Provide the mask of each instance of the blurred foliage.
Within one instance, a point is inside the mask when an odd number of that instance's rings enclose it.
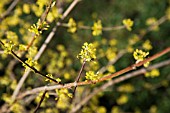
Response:
[[[88,62],[84,68],[82,80],[84,80],[85,72],[96,72],[117,56],[120,51],[126,51],[125,55],[113,65],[109,66],[104,74],[114,73],[114,72],[122,69],[134,63],[133,52],[136,49],[142,49],[148,52],[150,56],[162,50],[170,45],[170,38],[169,33],[170,25],[170,21],[168,20],[158,26],[154,26],[151,31],[145,34],[142,38],[138,35],[142,35],[150,25],[157,21],[162,17],[166,15],[169,17],[170,13],[166,12],[170,5],[170,0],[119,0],[82,0],[66,18],[62,23],[69,23],[69,29],[66,27],[60,26],[57,30],[54,37],[41,57],[37,62],[37,67],[42,73],[51,74],[56,78],[60,78],[63,83],[73,82],[77,76],[81,66],[81,62],[77,58],[82,46],[85,42],[92,43],[96,50],[96,58],[95,62]],[[123,112],[146,113],[168,113],[170,110],[170,89],[169,85],[170,77],[170,66],[166,66],[158,70],[156,69],[134,78],[125,81],[114,86],[109,87],[99,94],[94,96],[81,110],[84,113],[119,113]],[[16,44],[14,49],[16,53],[20,54],[19,50],[25,50],[25,48],[30,42],[32,38],[32,34],[29,30],[33,24],[36,29],[36,23],[44,11],[48,0],[24,0],[19,2],[12,12],[0,22],[0,39],[5,43],[10,44],[10,42]],[[24,72],[24,68],[21,63],[12,63],[16,60],[9,55],[2,53],[0,57],[0,106],[2,106],[6,103],[11,104],[10,98]],[[65,112],[73,106],[70,106],[69,90],[61,89],[63,90],[49,92],[49,96],[43,103],[40,109],[40,112],[45,113],[54,113]],[[39,35],[31,46],[23,59],[32,59],[35,55],[61,16],[58,9],[55,5],[49,13],[46,20],[50,27],[41,33],[32,27],[33,31]],[[15,113],[33,111],[40,99],[41,92],[35,100],[35,98],[29,102],[24,102],[24,100],[20,100],[15,103],[11,109]],[[45,79],[33,73],[31,73],[21,89],[21,91],[32,89],[36,87],[46,85]],[[100,84],[84,87],[78,87],[76,95],[77,94],[78,101],[90,94],[93,88],[105,83],[98,83]],[[102,28],[106,27],[121,26],[126,23],[122,21],[129,18],[133,21],[128,23],[129,25],[127,29],[114,30],[108,31],[101,31]],[[0,14],[6,11],[13,0],[1,0],[0,5]],[[62,4],[63,10],[66,10],[69,5],[73,0],[59,0]],[[169,58],[170,58],[169,54],[150,62],[152,64],[157,63]],[[85,25],[90,27],[92,29],[82,29],[76,28],[76,25]],[[56,92],[63,92],[58,97]],[[55,92],[56,95],[50,95],[50,93],[54,94]],[[1,46],[0,51],[4,48]],[[135,24],[132,27],[131,24]]]

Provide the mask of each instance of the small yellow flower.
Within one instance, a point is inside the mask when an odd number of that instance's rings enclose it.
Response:
[[[52,74],[48,74],[45,76],[52,78],[53,80],[53,75]],[[45,81],[48,81],[53,82],[49,79],[47,77]]]
[[[86,74],[85,78],[88,80],[90,80],[95,81],[99,79],[99,78],[98,74],[95,74],[94,71],[90,71],[86,72]]]
[[[149,72],[145,73],[145,77],[151,77],[152,78],[157,77],[161,74],[160,73],[158,69],[154,69]]]
[[[88,61],[88,62],[96,59],[96,49],[95,49],[93,44],[92,43],[88,44],[86,41],[82,47],[82,50],[81,51],[77,57],[81,59],[82,60]]]
[[[116,70],[114,66],[112,65],[111,65],[107,67],[107,69],[110,73],[114,73]]]
[[[122,95],[116,100],[118,104],[118,105],[122,105],[128,102],[128,96],[124,94]]]
[[[151,42],[148,40],[147,40],[143,43],[142,47],[146,50],[151,50],[152,48]]]
[[[125,92],[130,93],[134,92],[135,89],[133,85],[129,84],[125,84],[118,87],[118,89],[119,92]]]
[[[159,26],[157,25],[153,25],[156,24],[157,20],[155,17],[150,17],[152,18],[148,18],[146,21],[146,25],[151,26],[151,30],[158,31],[159,30]]]
[[[101,20],[99,20],[93,24],[92,29],[93,30],[92,33],[93,36],[97,36],[102,34],[102,27]]]
[[[149,110],[149,113],[158,113],[158,109],[156,105],[152,105]]]
[[[68,28],[69,26],[68,31],[68,32],[73,33],[75,33],[77,29],[77,25],[74,19],[72,18],[70,18],[68,24]]]
[[[140,39],[138,35],[134,34],[136,35],[132,35],[128,40],[129,45],[133,45],[137,43],[139,40]]]
[[[28,4],[24,4],[23,7],[23,12],[27,14],[31,13],[30,12],[30,6]]]
[[[134,53],[133,52],[133,57],[134,55],[135,60],[139,61],[143,61],[148,54],[149,56],[149,52],[144,52],[141,50],[136,49]]]
[[[136,59],[136,63],[137,63],[144,60],[145,59],[148,54],[149,56],[149,52],[144,52],[141,50],[136,49],[133,54],[135,61]],[[146,67],[149,65],[149,62],[148,62],[143,65]]]
[[[124,18],[123,23],[127,30],[131,31],[132,29],[132,27],[134,23],[131,19],[125,19]]]

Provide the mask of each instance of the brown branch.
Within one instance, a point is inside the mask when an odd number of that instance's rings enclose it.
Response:
[[[76,106],[75,105],[71,111],[71,113],[75,113],[77,111],[84,105],[94,96],[104,90],[110,86],[115,85],[113,84],[119,83],[126,80],[139,75],[146,73],[146,72],[151,70],[154,69],[162,67],[168,65],[170,65],[170,59],[168,60],[166,60],[161,62],[148,67],[149,68],[143,68],[138,70],[125,75],[109,81],[103,85],[98,88],[94,90],[87,96],[83,99],[82,99],[80,103],[79,102]]]
[[[43,101],[47,92],[46,90],[45,90],[42,96],[40,101],[36,107],[34,111],[34,113],[35,113],[39,110],[38,109]]]
[[[158,53],[154,55],[149,58],[145,59],[145,60],[140,62],[136,64],[134,64],[128,67],[117,72],[107,76],[105,76],[101,78],[97,81],[87,81],[79,82],[78,81],[77,86],[87,85],[96,83],[104,81],[112,78],[116,76],[121,75],[132,70],[135,70],[133,69],[142,65],[147,62],[149,62],[155,59],[156,59],[161,56],[168,53],[169,51],[170,53],[170,47],[167,48]],[[37,93],[43,90],[44,90],[45,87],[41,87],[33,89],[32,90],[21,93],[18,97],[18,98],[22,98],[28,95]],[[70,88],[75,86],[75,83],[66,83],[68,84],[60,85],[49,86],[45,89],[50,90],[65,88]]]
[[[170,52],[170,47],[169,47],[164,50],[156,54],[151,57],[144,60],[138,63],[134,64],[130,66],[115,73],[101,78],[102,79],[97,80],[100,82],[106,80],[107,80],[116,76],[121,75],[129,71],[136,69],[136,67],[139,67],[146,63],[158,58],[159,57],[169,52]]]
[[[84,60],[78,75],[75,81],[75,84],[77,84],[78,81],[79,82],[81,76],[86,63],[86,61]],[[77,85],[76,85],[74,89],[73,92],[73,99],[76,91]]]

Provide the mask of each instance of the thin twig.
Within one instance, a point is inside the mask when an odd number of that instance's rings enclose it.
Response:
[[[167,20],[167,16],[166,15],[162,17],[158,20],[158,21],[152,24],[147,30],[147,32],[152,31],[152,30],[154,26],[158,26],[163,23]]]
[[[79,82],[81,76],[86,63],[86,61],[84,60],[78,75],[75,81],[75,84],[77,84],[77,82]],[[76,85],[74,89],[73,92],[73,96],[74,96],[76,91],[77,85]]]
[[[43,101],[47,92],[46,90],[45,90],[42,96],[40,101],[36,107],[34,111],[34,113],[35,113],[39,110],[38,109]]]
[[[152,24],[147,28],[145,32],[144,32],[139,35],[138,35],[141,39],[148,33],[152,31],[154,26],[158,26],[162,24],[163,23],[168,20],[166,15],[163,16],[156,22]]]
[[[125,26],[121,25],[123,26],[118,26],[106,27],[102,27],[102,31],[108,31],[119,30],[125,28]],[[90,26],[81,25],[77,25],[77,28],[85,30],[92,30],[92,27]],[[70,26],[66,23],[62,23],[58,25],[64,27],[68,27]]]
[[[63,14],[61,19],[64,20],[73,9],[77,4],[77,3],[81,1],[82,0],[74,0]]]
[[[158,58],[161,56],[163,56],[163,55],[168,53],[169,51],[170,53],[170,47],[167,48],[158,53],[154,55],[149,58],[145,59],[145,60],[140,62],[136,64],[134,64],[128,67],[117,72],[107,76],[105,76],[101,78],[97,81],[87,81],[79,82],[78,81],[77,86],[79,86],[85,85],[92,84],[104,81],[110,79],[119,75],[121,75],[132,70],[134,70],[135,67],[138,67],[146,63],[147,62],[149,62]],[[49,86],[48,85],[47,90],[51,90],[65,88],[70,88],[75,86],[75,85],[74,81],[73,83],[69,83],[62,85],[57,85]],[[35,88],[29,91],[24,92],[18,96],[18,98],[22,98],[28,95],[37,93],[43,90],[45,88],[43,87],[38,87],[40,88]],[[168,61],[168,63],[167,66],[169,63]]]

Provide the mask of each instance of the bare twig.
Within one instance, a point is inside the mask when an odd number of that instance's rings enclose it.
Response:
[[[39,110],[38,109],[43,101],[47,92],[46,90],[45,90],[42,96],[40,101],[36,107],[34,111],[34,113],[35,113]]]
[[[154,26],[158,26],[165,22],[167,20],[167,16],[165,15],[163,16],[159,19],[159,20],[152,24],[147,28],[145,32],[143,32],[139,35],[138,36],[142,39],[145,35],[151,31],[152,31]]]
[[[78,81],[79,83],[80,78],[86,63],[86,61],[84,60],[78,75],[75,81],[75,84],[77,84]],[[73,92],[73,96],[74,96],[76,91],[77,85],[76,85],[74,89]]]
[[[125,26],[121,25],[123,26],[119,26],[107,27],[102,27],[102,31],[108,31],[119,30],[125,28]],[[78,24],[77,28],[87,30],[91,30],[93,28],[91,26],[79,25]],[[66,23],[62,23],[58,25],[64,27],[68,27],[70,26]]]
[[[169,52],[170,52],[170,47],[167,48],[160,52],[152,56],[151,57],[144,60],[136,64],[134,64],[128,67],[117,72],[107,76],[105,76],[101,78],[97,81],[87,81],[79,82],[78,81],[77,86],[87,85],[89,84],[93,84],[95,83],[104,81],[110,79],[119,75],[121,75],[125,73],[135,69],[135,67],[138,67],[146,63],[147,62],[149,62],[160,57],[161,56]],[[46,89],[47,90],[51,90],[65,88],[70,88],[75,86],[75,85],[74,81],[73,83],[69,83],[62,85],[58,85],[48,86]],[[22,98],[28,95],[34,94],[39,92],[43,90],[44,90],[44,87],[38,87],[40,88],[35,88],[29,91],[27,91],[19,95],[18,98]],[[169,63],[168,61],[168,63],[167,66]]]
[[[161,62],[148,67],[147,69],[145,68],[143,68],[125,75],[115,79],[109,81],[103,85],[98,88],[97,88],[90,93],[91,94],[87,96],[83,99],[75,106],[73,108],[71,112],[72,113],[74,113],[80,109],[83,105],[87,104],[88,101],[95,95],[104,90],[110,86],[112,86],[117,83],[119,83],[126,80],[139,75],[146,73],[146,72],[156,68],[158,68],[168,65],[170,65],[170,60],[166,60]]]

